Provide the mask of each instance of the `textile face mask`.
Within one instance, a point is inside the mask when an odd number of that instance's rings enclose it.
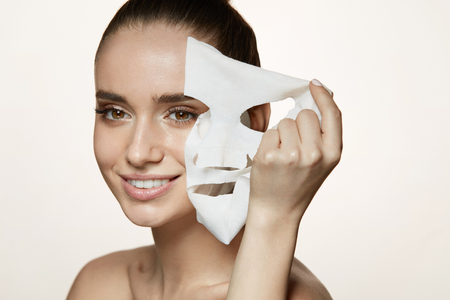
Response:
[[[250,185],[250,175],[252,160],[258,149],[263,133],[251,129],[242,123],[249,122],[246,110],[254,106],[291,98],[295,101],[295,106],[285,117],[295,119],[299,111],[305,108],[314,110],[321,120],[320,113],[309,91],[309,81],[295,78],[269,71],[228,58],[211,46],[189,37],[187,45],[184,94],[200,101],[209,107],[209,111],[199,116],[188,137],[185,146],[185,160],[187,175],[187,190],[189,198],[196,209],[198,221],[204,225],[215,237],[225,244],[229,244],[245,223],[247,215]]]

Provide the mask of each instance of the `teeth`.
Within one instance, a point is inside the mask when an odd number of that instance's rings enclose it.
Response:
[[[154,185],[153,180],[148,180],[144,181],[144,188],[153,188]]]
[[[138,188],[148,188],[159,187],[166,184],[170,181],[169,179],[165,179],[161,180],[162,179],[159,179],[155,180],[127,180],[128,183]]]
[[[144,186],[144,182],[139,180],[136,180],[136,185],[134,185],[138,188],[143,188]]]

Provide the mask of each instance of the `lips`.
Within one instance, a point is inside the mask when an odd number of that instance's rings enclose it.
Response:
[[[142,201],[146,201],[155,199],[167,193],[173,186],[176,182],[179,176],[148,175],[147,175],[132,175],[128,176],[122,176],[122,185],[127,195],[134,199]]]

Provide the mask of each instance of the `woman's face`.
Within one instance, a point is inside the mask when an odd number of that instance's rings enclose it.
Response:
[[[198,115],[207,111],[208,107],[199,101],[183,96],[186,42],[189,32],[160,24],[153,24],[141,30],[123,29],[109,37],[104,43],[98,55],[95,69],[96,103],[97,111],[94,134],[94,148],[97,161],[103,177],[129,219],[137,225],[157,227],[194,211],[186,193],[186,173],[184,161],[184,149],[185,141]]]

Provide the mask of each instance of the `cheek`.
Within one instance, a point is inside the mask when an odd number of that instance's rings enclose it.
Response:
[[[191,127],[181,130],[172,131],[171,133],[166,135],[165,143],[167,147],[171,149],[171,155],[179,162],[184,166],[185,166],[185,158],[184,156],[185,144],[192,127]]]
[[[117,138],[117,135],[112,135],[110,131],[106,130],[103,126],[96,121],[94,132],[94,152],[96,160],[101,172],[105,176],[112,167],[117,161],[120,156],[122,151],[120,149],[122,148],[119,142],[123,139]]]

